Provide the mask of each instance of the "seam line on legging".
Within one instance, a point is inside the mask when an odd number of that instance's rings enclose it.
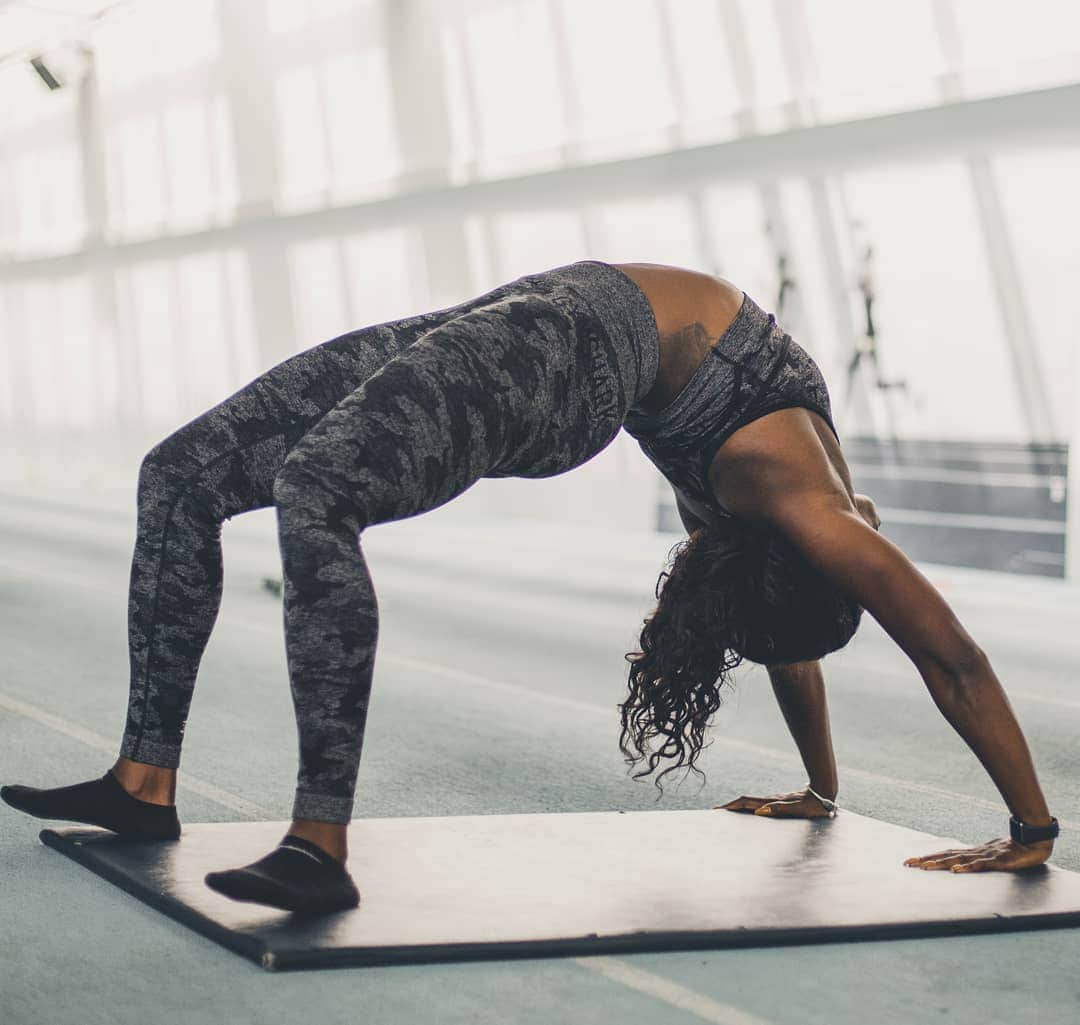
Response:
[[[131,758],[132,762],[137,759],[146,724],[146,712],[149,700],[149,683],[153,652],[153,642],[158,623],[156,614],[160,597],[160,580],[163,570],[163,555],[167,539],[167,535],[176,506],[192,487],[194,482],[190,480],[173,502],[166,516],[166,521],[162,531],[162,539],[158,554],[159,565],[155,581],[155,596],[154,607],[151,614],[151,632],[147,642],[147,655],[139,724],[136,732]],[[281,431],[269,435],[248,444],[230,450],[199,466],[198,475],[221,460],[285,433]]]

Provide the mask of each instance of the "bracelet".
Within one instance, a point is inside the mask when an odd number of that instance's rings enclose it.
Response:
[[[811,794],[821,802],[828,812],[828,817],[835,818],[839,806],[835,800],[830,800],[820,795],[808,784],[806,788]]]
[[[1060,831],[1057,818],[1052,817],[1049,825],[1041,826],[1030,825],[1022,821],[1015,816],[1010,816],[1010,833],[1013,840],[1018,843],[1025,844],[1054,839],[1058,836]]]

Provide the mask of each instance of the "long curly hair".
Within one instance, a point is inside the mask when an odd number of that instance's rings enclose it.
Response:
[[[649,763],[632,777],[637,779],[654,771],[662,758],[678,759],[653,780],[662,795],[661,777],[686,765],[705,780],[705,774],[695,765],[709,720],[721,704],[720,687],[733,684],[731,672],[744,660],[771,666],[817,659],[846,645],[856,632],[864,609],[821,574],[778,531],[759,528],[735,517],[699,528],[669,551],[669,565],[660,573],[655,591],[658,602],[640,632],[640,651],[629,652],[629,698],[621,705],[622,729],[619,746],[630,768],[647,758]],[[650,740],[664,738],[657,751],[649,751]]]

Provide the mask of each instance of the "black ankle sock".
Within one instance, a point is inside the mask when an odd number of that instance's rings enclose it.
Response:
[[[13,807],[40,818],[68,820],[100,826],[128,838],[163,840],[177,839],[181,832],[175,805],[164,806],[141,800],[128,793],[109,769],[100,779],[63,787],[43,789],[20,785],[0,786],[0,798]]]
[[[350,875],[342,863],[314,843],[292,834],[287,834],[275,850],[257,861],[241,868],[206,874],[205,881],[209,887],[235,900],[267,904],[284,910],[313,913],[323,913],[357,907],[360,896]]]

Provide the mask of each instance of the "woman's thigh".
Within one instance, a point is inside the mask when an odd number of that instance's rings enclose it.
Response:
[[[224,517],[273,504],[273,480],[289,453],[330,411],[390,361],[436,327],[523,290],[531,282],[542,280],[545,274],[533,274],[507,282],[453,306],[357,329],[292,355],[217,404],[175,430],[150,450],[145,461],[172,480],[202,491],[204,500]]]
[[[291,449],[333,408],[393,358],[434,327],[470,308],[469,302],[454,307],[358,329],[302,351],[270,368],[228,397],[172,432],[148,453],[143,463],[152,463],[157,474],[198,492],[204,503],[222,518],[273,504],[273,483]]]
[[[285,461],[278,479],[295,487],[282,487],[281,495],[318,504],[329,496],[362,527],[373,523],[405,518],[443,505],[483,477],[556,475],[580,465],[607,445],[619,431],[629,398],[601,343],[575,313],[552,296],[521,290],[440,323],[362,382],[300,440]]]

